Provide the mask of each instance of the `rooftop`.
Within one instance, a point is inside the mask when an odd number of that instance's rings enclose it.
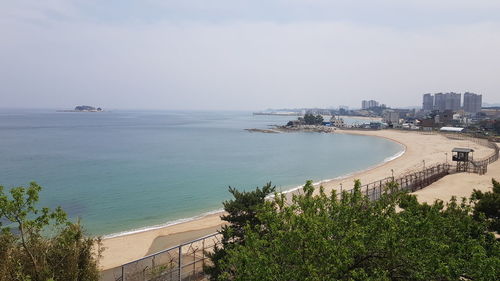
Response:
[[[454,152],[464,152],[468,153],[470,152],[474,152],[474,150],[473,149],[465,148],[455,148],[451,151]]]

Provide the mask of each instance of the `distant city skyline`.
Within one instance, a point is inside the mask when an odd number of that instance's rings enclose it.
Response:
[[[469,113],[477,113],[481,111],[482,105],[482,95],[474,93],[466,92],[463,95],[463,103],[462,100],[462,93],[447,92],[449,93],[438,93],[432,94],[428,93],[423,95],[422,109],[425,111],[431,111],[435,110],[442,111],[449,110],[454,111],[463,110]]]
[[[113,109],[245,110],[260,110],[268,108],[330,107],[347,106],[359,109],[362,100],[372,99],[391,107],[422,106],[422,95],[426,93],[451,92],[483,94],[483,103],[500,103],[500,54],[500,1],[492,0],[463,1],[395,0],[352,1],[302,0],[238,0],[133,1],[27,0],[22,1],[2,1],[0,12],[0,108],[46,108],[69,109],[81,104]]]

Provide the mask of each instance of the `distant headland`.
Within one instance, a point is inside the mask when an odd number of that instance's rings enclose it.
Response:
[[[96,107],[98,108],[92,106],[84,105],[79,105],[81,106],[77,106],[72,110],[58,110],[58,112],[101,112],[105,111],[100,107]]]

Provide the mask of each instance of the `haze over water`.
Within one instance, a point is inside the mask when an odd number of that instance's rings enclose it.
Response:
[[[62,113],[51,110],[0,110],[0,184],[9,187],[27,184],[31,181],[35,181],[44,187],[41,196],[40,206],[62,206],[72,218],[80,217],[87,230],[93,234],[109,234],[161,224],[179,219],[191,217],[222,208],[222,201],[229,198],[228,185],[249,190],[271,181],[283,191],[302,184],[309,179],[316,181],[333,178],[373,166],[402,151],[401,145],[380,138],[335,134],[303,133],[269,134],[246,132],[244,128],[264,128],[273,124],[282,124],[297,117],[255,116],[248,112],[121,111],[94,113]]]

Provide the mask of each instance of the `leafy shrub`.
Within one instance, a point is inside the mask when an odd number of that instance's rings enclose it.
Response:
[[[66,214],[61,208],[51,211],[47,208],[36,209],[36,204],[39,199],[40,186],[33,182],[27,187],[18,187],[10,189],[9,194],[4,193],[4,188],[0,185],[0,281],[93,281],[99,279],[99,274],[97,261],[101,254],[100,245],[100,239],[85,236],[83,229],[79,222],[73,223],[68,220]]]

